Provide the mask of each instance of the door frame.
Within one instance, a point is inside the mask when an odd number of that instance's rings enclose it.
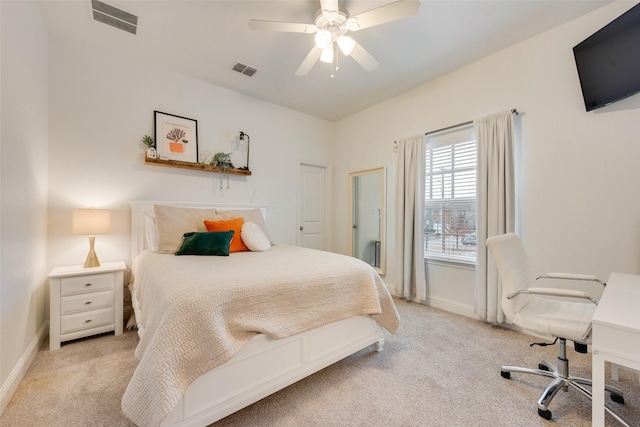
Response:
[[[300,160],[298,164],[298,181],[296,207],[296,246],[301,244],[300,238],[301,214],[300,206],[302,198],[301,194],[302,190],[301,180],[300,179],[303,166],[310,166],[324,169],[324,186],[325,190],[324,199],[324,250],[331,251],[333,240],[331,232],[332,217],[331,216],[332,208],[331,204],[332,184],[332,169],[331,165],[324,163],[312,161]]]

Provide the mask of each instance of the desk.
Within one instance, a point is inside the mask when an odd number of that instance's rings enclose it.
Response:
[[[605,374],[605,361],[640,370],[640,276],[617,273],[612,273],[593,317],[592,353],[593,357],[592,370],[593,381],[592,398],[592,423],[594,427],[604,426],[604,412],[605,392],[604,388]]]

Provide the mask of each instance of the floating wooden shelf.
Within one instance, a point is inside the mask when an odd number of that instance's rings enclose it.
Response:
[[[185,162],[173,160],[166,160],[149,158],[145,156],[144,164],[158,165],[163,166],[174,167],[193,170],[199,170],[211,172],[225,173],[248,176],[252,175],[251,171],[247,170],[231,168],[224,170],[221,167],[204,164]]]

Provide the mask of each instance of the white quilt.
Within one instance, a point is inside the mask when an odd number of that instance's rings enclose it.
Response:
[[[205,256],[181,256],[143,252],[135,259],[133,267],[133,291],[139,304],[135,313],[142,332],[136,355],[140,361],[123,397],[122,408],[125,415],[140,426],[158,426],[171,412],[190,383],[204,373],[228,361],[259,332],[277,338],[286,337],[357,315],[368,314],[393,334],[399,326],[399,317],[390,295],[379,275],[370,266],[356,258],[292,246],[276,244],[270,251],[233,253],[227,257]]]

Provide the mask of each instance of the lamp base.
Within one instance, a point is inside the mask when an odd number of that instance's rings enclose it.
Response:
[[[90,249],[83,266],[85,268],[92,268],[99,267],[100,265],[96,254],[94,250],[95,236],[89,236]]]

